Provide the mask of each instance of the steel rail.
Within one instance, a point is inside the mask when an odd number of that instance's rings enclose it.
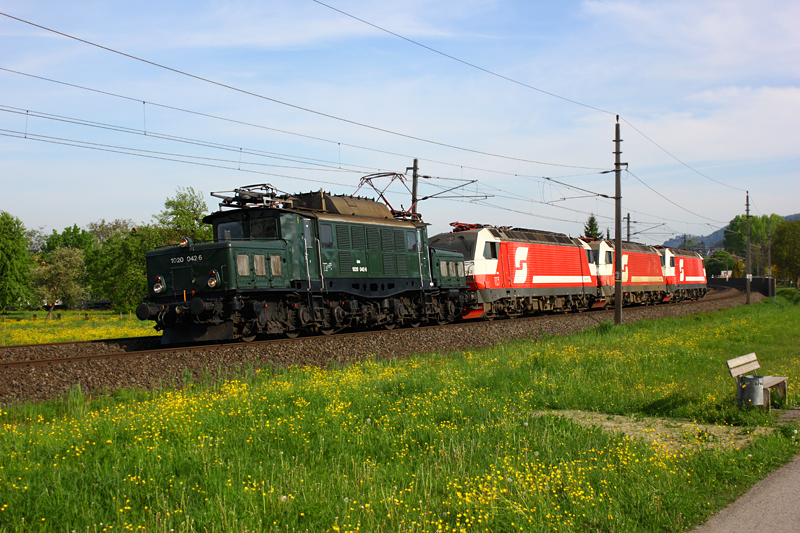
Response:
[[[276,338],[259,340],[251,342],[228,342],[185,345],[163,346],[156,349],[60,357],[45,359],[29,359],[13,361],[0,362],[0,369],[21,368],[58,365],[91,361],[113,360],[128,357],[138,357],[168,352],[207,351],[228,348],[248,348],[277,343],[292,343],[308,339],[317,340],[327,338],[334,340],[345,339],[353,337],[392,334],[402,334],[406,332],[444,328],[459,326],[478,326],[511,319],[500,318],[489,321],[479,321],[459,322],[441,325],[432,325],[413,328],[379,329],[344,333],[328,336],[322,334],[296,338]],[[18,347],[38,347],[68,344],[83,344],[113,341],[85,341],[70,343],[57,343],[34,345],[21,345]],[[555,316],[578,316],[590,313],[609,311],[614,309],[598,309],[584,311],[580,313],[556,313]],[[537,320],[554,316],[554,314],[539,315],[515,318],[512,320],[525,321]],[[684,305],[702,302],[702,299],[678,302],[677,305]],[[154,337],[140,337],[129,339],[113,339],[117,341],[147,339]],[[738,295],[740,291],[733,290],[728,298]],[[712,291],[717,292],[716,288],[709,288],[709,295]],[[13,348],[18,346],[5,346],[0,349]]]

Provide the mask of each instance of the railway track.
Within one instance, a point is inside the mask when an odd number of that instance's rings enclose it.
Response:
[[[299,341],[291,338],[265,339],[247,343],[237,341],[173,346],[163,346],[159,344],[159,337],[145,337],[74,342],[66,342],[32,345],[0,346],[0,370],[19,368],[45,367],[94,361],[106,361],[160,354],[167,352],[173,354],[181,353],[204,352],[244,347],[257,350],[259,346],[289,344]],[[507,318],[492,321],[460,322],[452,324],[426,326],[422,328],[404,328],[385,330],[380,329],[342,333],[331,337],[323,335],[301,337],[305,340],[322,339],[330,338],[343,341],[364,336],[398,335],[404,332],[429,331],[458,327],[478,326],[484,324],[506,322]],[[740,292],[732,289],[722,291],[711,289],[706,297],[696,302],[687,301],[675,304],[663,304],[667,306],[691,305],[715,299],[735,297]],[[524,324],[554,316],[571,316],[571,314],[545,314],[518,318],[513,321]],[[58,351],[64,354],[56,357],[40,357],[28,358],[25,354],[34,351]],[[98,347],[101,353],[85,354],[75,354],[70,352],[81,351],[81,347]],[[607,309],[587,311],[575,316],[593,316],[611,312]],[[110,346],[119,346],[126,349],[103,351]],[[155,347],[144,349],[136,349],[137,345],[150,345]],[[633,307],[627,310],[637,309]]]

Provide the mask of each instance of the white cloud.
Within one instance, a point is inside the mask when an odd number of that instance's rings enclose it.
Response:
[[[583,4],[585,12],[596,19],[598,25],[608,30],[611,37],[634,45],[621,54],[621,60],[625,61],[625,54],[644,54],[651,57],[651,63],[643,65],[652,72],[665,66],[663,62],[671,63],[673,68],[668,70],[669,75],[681,78],[724,76],[728,78],[770,74],[797,76],[800,72],[800,64],[797,60],[800,49],[800,33],[796,30],[800,22],[800,3],[792,0],[753,2],[745,0],[721,1],[698,1],[645,2],[612,0],[608,1],[592,0]]]

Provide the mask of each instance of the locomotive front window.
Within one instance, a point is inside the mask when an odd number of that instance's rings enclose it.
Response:
[[[217,225],[217,241],[224,241],[238,239],[243,239],[243,224],[239,221],[233,221],[229,222],[224,222]]]
[[[250,235],[251,239],[262,240],[272,240],[278,238],[278,227],[276,218],[257,218],[250,221]]]
[[[460,277],[464,277],[465,276],[465,272],[464,263],[462,262],[458,262],[457,265],[458,276]]]

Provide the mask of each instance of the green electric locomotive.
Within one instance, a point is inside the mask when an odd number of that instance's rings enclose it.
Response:
[[[232,196],[211,193],[223,200],[219,211],[204,218],[203,222],[213,225],[214,242],[194,243],[185,237],[179,245],[146,252],[149,298],[136,309],[138,319],[155,321],[155,328],[163,331],[162,344],[233,339],[253,340],[257,335],[282,335],[294,337],[304,332],[330,334],[348,328],[413,326],[454,321],[460,317],[467,287],[462,254],[429,248],[426,225],[418,217],[394,216],[387,206],[369,199],[318,192],[278,196],[269,185],[253,185],[234,190]]]

